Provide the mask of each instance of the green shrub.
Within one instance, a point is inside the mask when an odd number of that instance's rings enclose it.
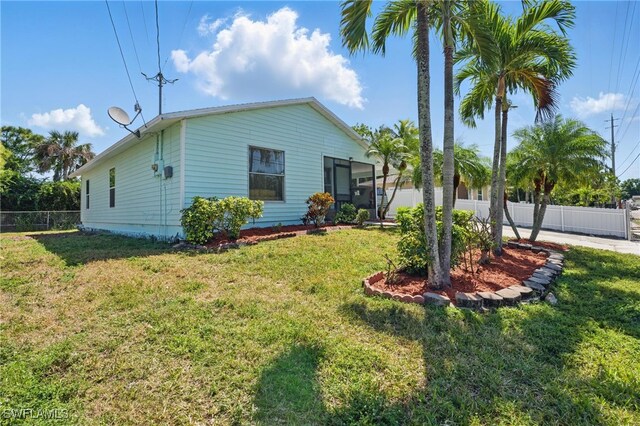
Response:
[[[424,225],[424,211],[422,203],[413,208],[403,207],[397,209],[396,218],[399,225],[401,236],[397,246],[399,254],[400,263],[409,273],[425,275],[432,256],[427,246]],[[451,267],[457,266],[461,257],[465,251],[468,232],[473,215],[472,211],[453,210],[452,242]],[[436,222],[439,242],[442,238],[442,207],[436,207]]]
[[[341,206],[335,217],[334,223],[352,223],[355,221],[357,213],[356,208],[353,204],[346,203],[341,205]]]
[[[363,226],[365,221],[369,220],[370,216],[369,210],[365,209],[359,209],[357,212],[356,219],[356,223],[361,227]]]
[[[304,224],[313,223],[317,227],[324,224],[326,215],[334,201],[333,197],[328,193],[322,193],[318,192],[309,197],[306,201],[308,207],[308,211],[302,219]]]
[[[237,239],[240,234],[240,228],[252,218],[257,219],[263,215],[263,202],[251,200],[245,197],[228,197],[221,200],[215,197],[209,198],[195,197],[191,206],[182,210],[181,222],[188,242],[202,244],[210,240],[216,231],[222,233],[232,239]]]
[[[192,243],[201,244],[205,243],[212,238],[214,233],[213,224],[216,213],[215,203],[219,200],[215,197],[209,198],[205,198],[197,196],[193,200],[192,204],[187,208],[181,210],[181,224],[185,233],[186,240]]]
[[[262,201],[251,200],[245,197],[235,197],[231,196],[223,199],[217,202],[218,206],[218,210],[213,223],[213,228],[223,233],[232,239],[237,239],[240,235],[240,230],[242,226],[248,223],[249,219],[256,219],[262,217],[264,204]]]

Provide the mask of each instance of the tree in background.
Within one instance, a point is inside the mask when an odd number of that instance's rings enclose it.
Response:
[[[45,138],[41,135],[33,133],[30,129],[20,127],[8,126],[2,126],[1,131],[1,139],[3,147],[9,152],[6,155],[5,169],[14,171],[19,174],[24,175],[29,173],[35,170],[34,156],[36,148],[44,142]]]
[[[458,92],[463,82],[471,80],[471,88],[461,102],[460,113],[463,120],[469,126],[475,126],[475,117],[484,118],[484,113],[494,102],[495,124],[495,135],[491,178],[490,215],[494,238],[496,255],[500,255],[502,250],[502,230],[507,158],[507,130],[508,112],[512,106],[506,96],[521,89],[532,94],[539,120],[550,116],[557,106],[555,86],[572,75],[576,57],[565,35],[566,29],[572,27],[576,9],[568,2],[561,0],[546,0],[538,2],[522,2],[525,8],[522,15],[514,20],[503,16],[500,7],[494,3],[483,1],[477,2],[477,7],[485,8],[481,14],[485,19],[495,43],[496,49],[480,51],[473,46],[458,53],[456,60],[465,64],[456,77],[456,88]],[[555,23],[561,34],[554,32],[548,24]]]
[[[367,27],[367,20],[371,15],[372,0],[346,0],[341,3],[342,18],[340,31],[344,45],[353,53],[364,50],[371,50],[375,53],[385,54],[387,38],[392,35],[403,36],[411,33],[414,41],[414,56],[416,60],[417,68],[418,123],[420,143],[421,160],[424,188],[423,192],[425,233],[428,252],[431,253],[429,269],[429,280],[436,287],[446,285],[440,258],[435,213],[434,177],[433,164],[433,141],[431,127],[430,92],[430,72],[429,61],[430,53],[429,36],[432,2],[395,0],[387,3],[380,14],[375,18],[370,42]]]
[[[91,144],[87,143],[83,144],[78,144],[79,135],[76,131],[68,131],[60,132],[55,130],[50,132],[49,136],[44,143],[38,145],[35,151],[35,158],[39,172],[42,173],[53,171],[53,182],[68,180],[70,174],[93,158],[95,155],[91,150]]]
[[[547,206],[550,201],[551,194],[555,187],[562,182],[579,181],[590,174],[600,171],[604,166],[604,160],[607,156],[607,142],[583,123],[577,120],[563,118],[559,114],[552,119],[547,120],[540,124],[523,128],[514,132],[514,137],[519,141],[519,145],[512,151],[513,161],[517,168],[516,174],[531,182],[534,188],[534,201],[533,224],[530,241],[535,241],[542,225]]]
[[[621,197],[624,201],[630,199],[634,196],[640,195],[640,179],[636,178],[628,179],[621,183],[620,187],[621,191]]]

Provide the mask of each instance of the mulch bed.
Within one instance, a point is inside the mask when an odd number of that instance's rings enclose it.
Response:
[[[491,264],[478,266],[474,265],[478,269],[475,274],[470,271],[465,271],[464,266],[458,266],[451,271],[452,286],[444,290],[439,290],[431,288],[425,277],[412,275],[403,272],[397,273],[400,281],[396,284],[387,285],[385,278],[370,284],[372,288],[388,292],[414,296],[421,295],[428,291],[448,296],[455,305],[455,295],[457,291],[468,293],[487,291],[495,292],[501,289],[520,284],[531,276],[534,270],[544,265],[547,257],[546,252],[535,253],[529,250],[513,249],[504,246],[503,255],[499,257],[491,256]],[[477,259],[480,255],[476,253],[473,259]]]
[[[343,229],[350,229],[354,225],[324,225],[318,228],[313,225],[288,225],[277,227],[258,227],[241,230],[239,239],[231,240],[223,235],[217,235],[205,245],[208,248],[214,248],[222,245],[231,243],[244,244],[254,244],[258,242],[291,237],[317,232],[328,232]]]

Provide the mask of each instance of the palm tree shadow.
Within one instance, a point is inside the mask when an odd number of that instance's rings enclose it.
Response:
[[[29,238],[33,238],[48,251],[64,260],[67,266],[74,266],[83,265],[95,261],[136,257],[143,257],[157,255],[172,251],[171,246],[165,243],[113,234],[87,234],[79,232],[64,232],[58,233],[27,234]]]

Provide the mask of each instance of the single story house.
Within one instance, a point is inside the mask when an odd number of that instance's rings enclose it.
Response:
[[[334,209],[345,203],[354,203],[357,207],[370,209],[373,217],[376,202],[372,185],[365,182],[375,182],[375,161],[365,156],[367,145],[350,127],[314,98],[305,98],[190,110],[159,115],[139,129],[140,137],[129,134],[73,173],[72,177],[81,176],[81,221],[85,228],[138,236],[154,236],[161,239],[171,239],[184,235],[180,223],[181,209],[188,207],[195,196],[212,197],[242,196],[264,201],[264,216],[251,226],[299,224],[307,208],[305,201],[313,192],[330,192],[336,201]]]

